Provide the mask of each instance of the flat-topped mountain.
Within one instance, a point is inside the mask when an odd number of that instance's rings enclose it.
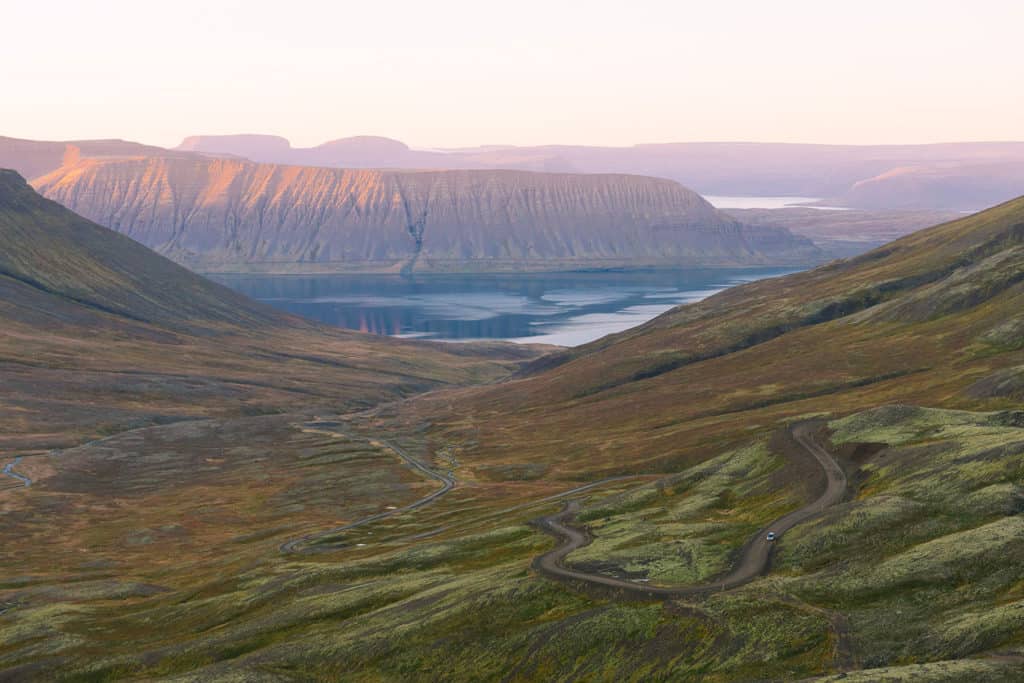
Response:
[[[194,152],[215,156],[222,155],[240,156],[253,161],[294,165],[326,166],[356,168],[459,168],[446,163],[446,155],[437,152],[412,150],[403,142],[380,136],[357,136],[329,141],[315,147],[305,148],[292,147],[288,140],[278,136],[253,134],[236,135],[193,136],[185,139],[175,150]]]
[[[99,158],[133,156],[189,156],[188,154],[167,150],[163,148],[119,139],[97,140],[41,141],[0,136],[0,169],[11,169],[30,180],[50,172],[64,165],[73,164],[82,158],[90,157]]]
[[[412,270],[547,269],[602,266],[728,265],[806,262],[821,257],[811,243],[780,228],[749,228],[719,212],[697,194],[672,181],[639,176],[600,174],[547,174],[518,171],[418,171],[346,170],[251,163],[239,159],[148,156],[112,159],[83,158],[33,181],[39,192],[100,223],[117,230],[190,267],[210,271],[329,272],[347,270],[404,271]]]

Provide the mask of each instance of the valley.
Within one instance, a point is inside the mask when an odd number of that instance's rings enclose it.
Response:
[[[202,1],[82,3],[7,3],[0,147],[0,683],[1019,683],[1024,680],[1024,101],[1020,91],[1024,3],[822,2],[563,3]]]
[[[42,198],[10,172],[3,179],[0,225],[15,246],[3,259],[5,404],[4,461],[33,485],[0,487],[6,551],[0,561],[0,675],[10,679],[326,680],[351,679],[535,680],[539,677],[832,680],[1014,680],[1024,653],[1018,621],[1022,418],[1019,408],[1022,200],[914,234],[861,256],[794,274],[744,284],[669,311],[638,327],[569,349],[498,344],[441,345],[369,336],[320,326],[241,298]],[[544,526],[569,542],[553,544]]]

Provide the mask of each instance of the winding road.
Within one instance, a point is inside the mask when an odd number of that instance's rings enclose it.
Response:
[[[709,583],[675,587],[646,585],[569,568],[564,565],[565,558],[573,551],[589,544],[591,539],[585,530],[570,526],[579,508],[579,501],[571,501],[562,512],[537,520],[541,528],[562,541],[555,549],[537,558],[532,565],[540,572],[552,578],[614,589],[645,598],[668,598],[698,595],[736,588],[763,574],[768,568],[773,543],[766,540],[767,532],[774,531],[779,538],[791,528],[817,515],[842,500],[847,488],[847,477],[828,450],[815,440],[814,425],[810,423],[800,423],[789,428],[797,443],[815,458],[824,471],[827,481],[826,489],[815,501],[776,520],[750,538],[740,550],[738,561],[726,575]]]
[[[372,439],[356,436],[335,428],[335,423],[322,423],[313,422],[303,425],[308,429],[322,431],[352,440],[363,441],[367,443],[375,442],[384,446],[396,454],[403,461],[429,478],[439,481],[443,485],[428,495],[404,506],[386,510],[345,525],[317,532],[287,541],[279,546],[282,553],[306,553],[314,551],[304,546],[319,539],[363,526],[382,519],[414,510],[430,503],[451,491],[456,485],[457,481],[451,472],[445,473],[433,470],[408,454],[403,448],[382,439]]]
[[[22,459],[22,456],[18,456],[11,462],[5,465],[2,470],[2,474],[13,478],[21,482],[26,487],[30,487],[33,481],[28,477],[15,472],[13,468],[19,464]]]
[[[442,486],[424,497],[404,506],[383,511],[341,526],[305,535],[282,543],[279,547],[282,553],[311,553],[317,550],[305,546],[321,538],[364,526],[377,521],[422,507],[438,499],[455,488],[457,481],[451,472],[444,473],[433,470],[411,456],[399,446],[379,438],[373,439],[358,437],[337,428],[333,422],[311,422],[304,425],[307,429],[322,431],[349,439],[367,442],[374,441],[391,450],[405,462],[428,477],[440,481]],[[475,519],[475,523],[560,499],[587,491],[610,483],[648,479],[650,475],[623,475],[592,482],[564,491],[491,513]],[[443,527],[401,539],[406,542],[429,537],[445,531],[449,527]]]

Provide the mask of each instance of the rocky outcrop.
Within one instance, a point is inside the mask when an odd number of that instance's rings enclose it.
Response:
[[[261,164],[231,159],[142,157],[123,159],[82,159],[34,181],[40,192],[91,219],[122,232],[180,262],[205,271],[336,272],[347,270],[430,270],[551,269],[585,267],[754,264],[808,262],[819,255],[810,242],[779,228],[749,228],[717,211],[700,196],[673,181],[630,175],[547,174],[518,171],[406,171],[348,170]]]

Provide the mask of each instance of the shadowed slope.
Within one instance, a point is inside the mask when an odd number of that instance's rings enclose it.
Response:
[[[14,171],[0,170],[0,238],[5,246],[0,255],[0,274],[5,280],[5,305],[16,308],[20,304],[17,284],[57,298],[64,305],[80,305],[139,321],[179,325],[225,323],[244,325],[279,324],[301,324],[298,319],[289,318],[233,292],[227,288],[200,277],[158,255],[131,239],[90,222],[39,195]]]
[[[16,172],[0,171],[0,323],[0,380],[5,388],[0,403],[7,417],[0,429],[0,447],[45,448],[149,423],[212,415],[256,414],[326,405],[359,407],[444,384],[494,380],[538,351],[499,344],[456,348],[377,337],[318,326],[254,302],[186,270],[124,236],[90,222],[35,193]]]

